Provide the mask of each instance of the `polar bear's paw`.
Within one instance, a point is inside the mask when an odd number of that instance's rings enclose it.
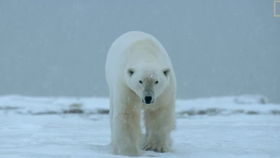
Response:
[[[164,153],[167,152],[172,152],[172,150],[169,146],[156,144],[148,144],[144,146],[143,150],[148,151],[152,151]]]

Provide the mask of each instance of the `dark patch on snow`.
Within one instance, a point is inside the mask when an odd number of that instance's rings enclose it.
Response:
[[[226,115],[239,114],[256,115],[260,114],[260,112],[251,110],[247,111],[241,109],[235,110],[229,110],[217,108],[207,108],[209,109],[200,110],[196,110],[192,109],[180,112],[178,114],[182,116],[186,115],[190,116],[197,115],[206,115],[210,116],[219,115]],[[275,110],[273,111],[270,112],[276,115],[279,114],[280,116],[280,111]]]
[[[103,114],[108,115],[109,113],[109,109],[98,109],[95,111],[85,112],[84,110],[80,109],[66,109],[68,110],[58,111],[47,111],[37,112],[33,112],[29,111],[28,113],[34,115],[46,115],[61,114],[81,114],[94,115],[98,114],[105,115]]]
[[[205,110],[200,110],[196,113],[199,115],[203,115],[207,114],[207,111]]]
[[[202,110],[198,110],[192,109],[184,111],[177,113],[180,115],[190,115],[188,116],[197,115],[217,115],[223,112],[224,110],[225,112],[225,109],[213,108],[207,108],[209,109]]]
[[[35,115],[49,115],[58,114],[58,112],[54,111],[50,111],[38,112],[34,113],[29,111],[30,114]]]
[[[63,110],[63,113],[66,114],[82,114],[85,112],[83,110],[79,109],[71,109],[67,110]]]
[[[109,109],[97,109],[97,113],[100,114],[109,114]]]
[[[73,103],[68,106],[72,109],[82,109],[80,108],[84,105],[81,103]]]
[[[252,115],[256,115],[260,113],[256,111],[255,111],[247,111],[246,114]]]
[[[240,109],[238,110],[233,110],[232,113],[235,114],[240,114],[244,113],[244,110]]]
[[[11,106],[2,106],[4,107],[0,107],[0,110],[14,110],[21,109],[19,107]]]
[[[280,115],[280,110],[271,110],[271,113],[274,115]]]

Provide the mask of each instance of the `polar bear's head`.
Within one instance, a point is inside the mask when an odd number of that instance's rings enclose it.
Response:
[[[126,71],[126,77],[127,83],[131,90],[133,90],[141,99],[144,104],[153,104],[158,96],[162,95],[161,94],[166,88],[169,84],[170,73],[170,69],[168,68],[160,68],[152,66],[147,66],[143,67],[139,66],[139,67],[132,68],[128,68]]]

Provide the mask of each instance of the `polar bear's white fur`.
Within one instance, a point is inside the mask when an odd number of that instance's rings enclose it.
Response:
[[[141,149],[146,150],[150,150],[158,152],[171,152],[171,145],[170,132],[175,128],[175,114],[176,80],[171,61],[166,51],[159,41],[154,37],[146,33],[133,31],[123,34],[113,42],[108,53],[106,63],[106,78],[110,93],[110,115],[111,137],[112,152],[117,155],[138,156],[142,155]],[[140,114],[141,109],[144,109],[145,128],[146,127],[145,141],[141,143]]]

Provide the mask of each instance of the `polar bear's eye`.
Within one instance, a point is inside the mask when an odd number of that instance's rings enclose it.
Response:
[[[155,84],[158,84],[158,81],[156,81]]]
[[[139,82],[141,85],[143,83],[140,79]]]

